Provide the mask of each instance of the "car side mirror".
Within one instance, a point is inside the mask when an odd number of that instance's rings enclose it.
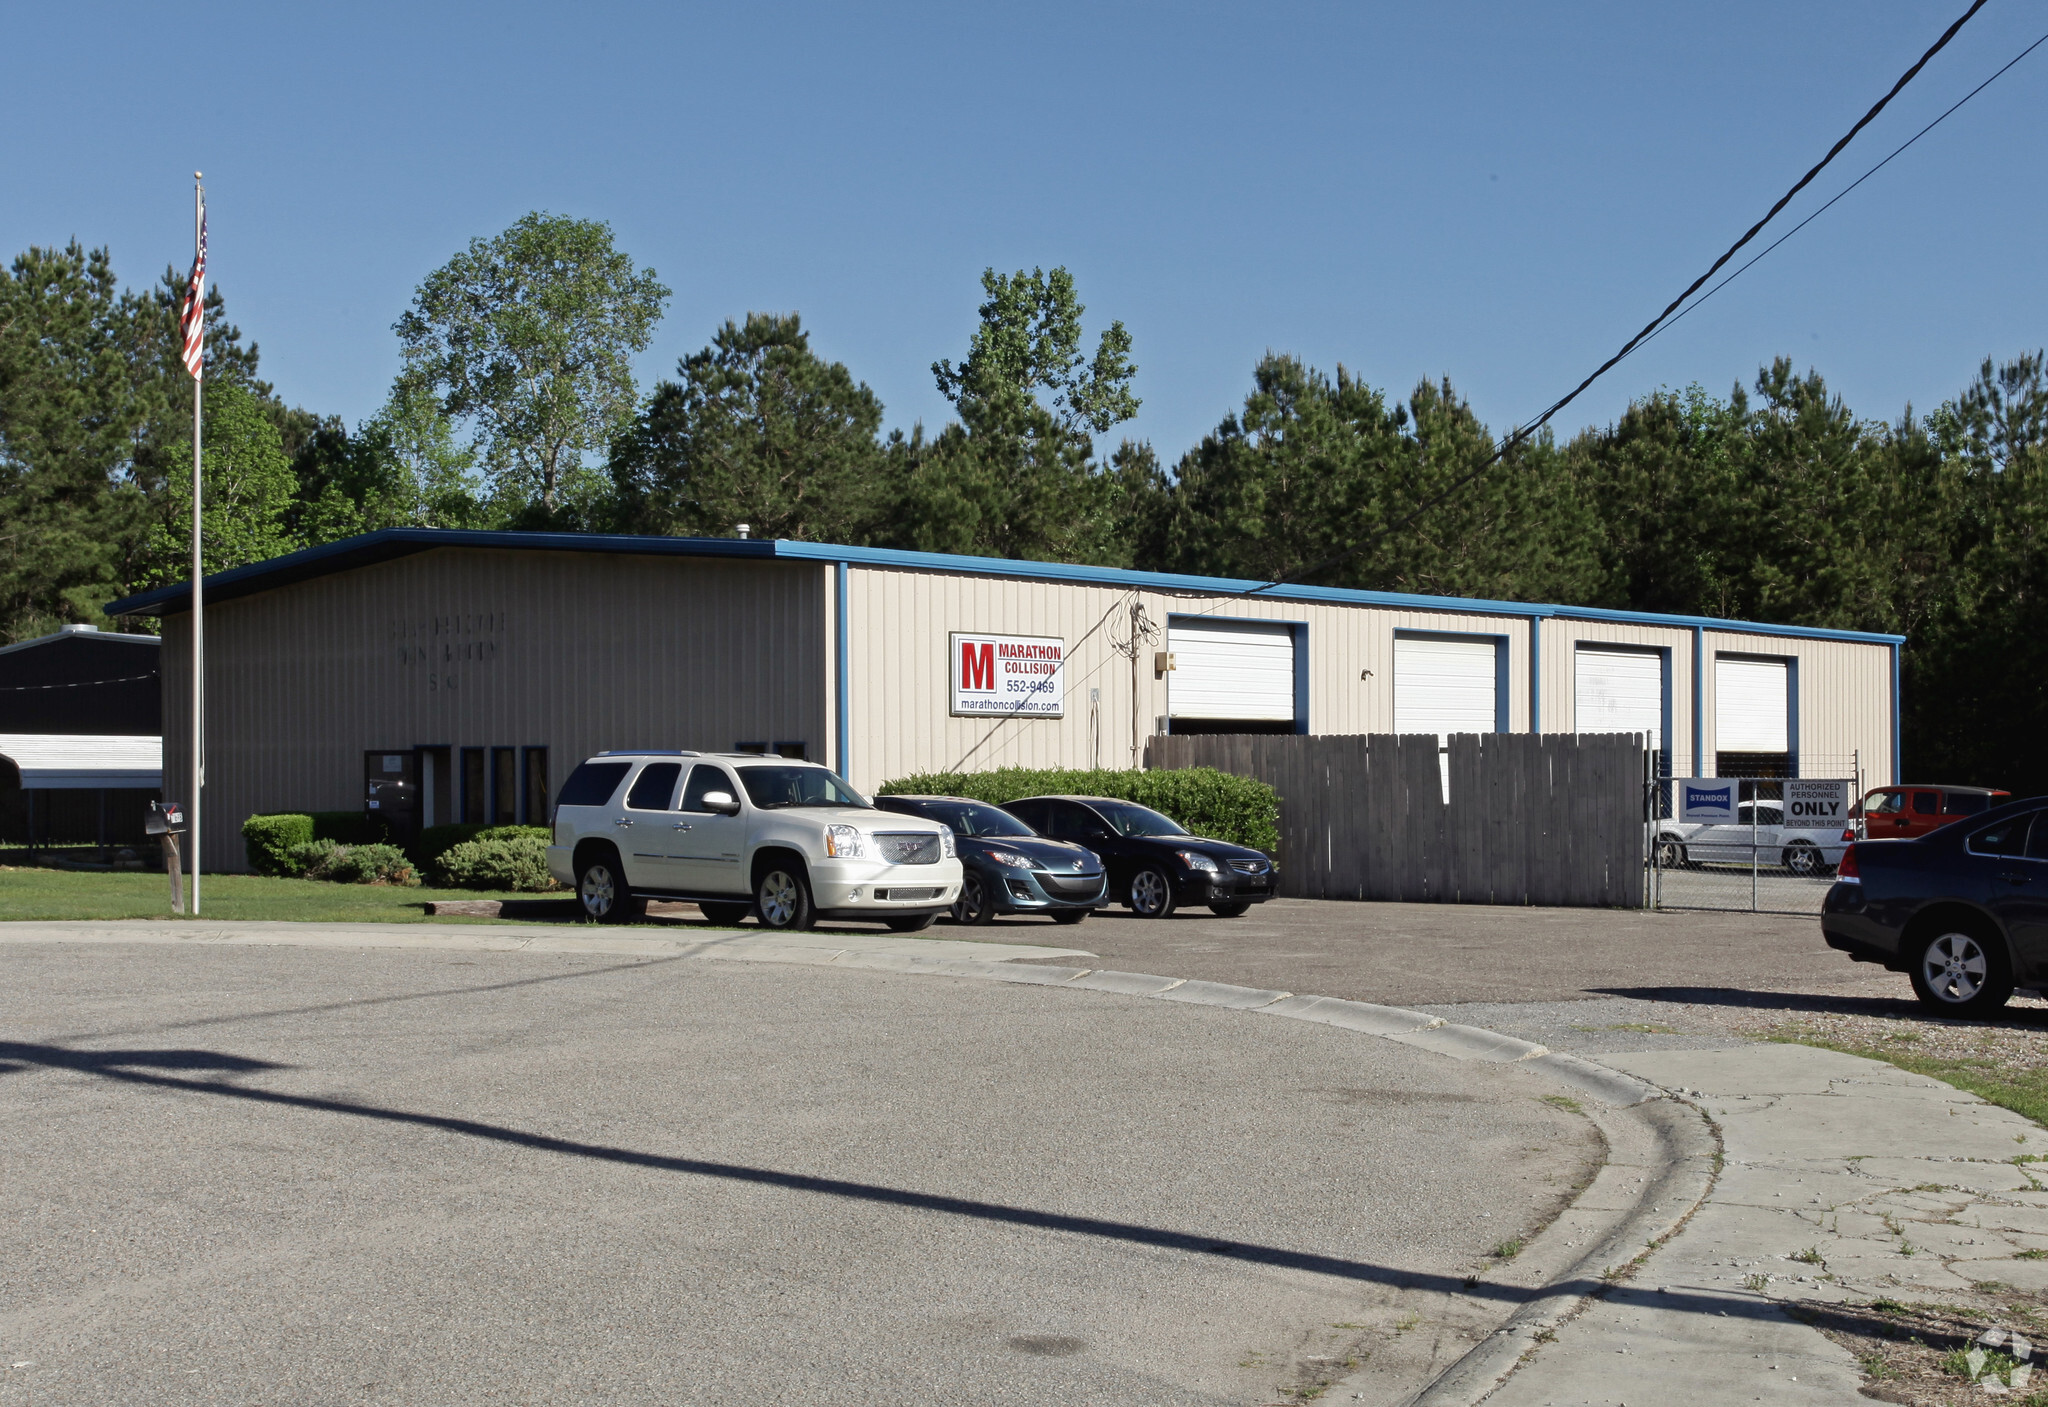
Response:
[[[722,791],[713,791],[703,794],[702,805],[710,812],[729,816],[738,814],[740,808],[737,800],[732,794]]]

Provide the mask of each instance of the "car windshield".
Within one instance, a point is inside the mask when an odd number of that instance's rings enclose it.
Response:
[[[738,771],[751,803],[759,809],[774,809],[805,806],[865,808],[869,803],[834,774],[823,768],[811,766],[741,766]]]
[[[1125,802],[1094,803],[1094,807],[1117,833],[1124,836],[1178,836],[1188,834],[1184,827],[1170,818],[1148,808]]]
[[[967,837],[1003,837],[1022,838],[1033,837],[1036,833],[1017,818],[994,806],[981,803],[941,801],[917,803],[915,813],[921,817],[949,826],[957,835]]]

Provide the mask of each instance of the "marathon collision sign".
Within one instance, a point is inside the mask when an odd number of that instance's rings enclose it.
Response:
[[[1064,640],[1059,638],[982,635],[955,632],[950,635],[951,715],[960,716],[1064,717]]]

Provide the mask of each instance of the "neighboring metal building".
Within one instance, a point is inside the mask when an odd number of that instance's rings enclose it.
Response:
[[[107,632],[84,625],[70,625],[55,633],[0,648],[0,842],[30,846],[140,843],[147,802],[157,799],[160,779],[160,715],[159,640],[156,636]]]
[[[785,751],[831,762],[863,789],[907,773],[1012,766],[1131,767],[1153,732],[1642,732],[1653,735],[1671,774],[1853,775],[1874,786],[1897,778],[1899,637],[1592,609],[1292,586],[1251,593],[1256,582],[779,541],[390,529],[220,574],[207,582],[208,712],[207,863],[240,865],[239,821],[250,812],[359,806],[366,749],[415,755],[428,820],[544,820],[551,785],[582,757],[610,747]],[[187,588],[172,587],[112,604],[109,613],[163,618],[165,734],[186,737]],[[182,746],[166,756],[167,795],[183,796]]]

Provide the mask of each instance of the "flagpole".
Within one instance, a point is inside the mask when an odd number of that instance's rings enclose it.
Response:
[[[188,822],[191,899],[189,912],[194,918],[200,915],[202,798],[204,775],[204,701],[202,576],[202,364],[195,362],[193,369],[193,415],[191,636],[192,640],[191,681],[191,797]],[[201,172],[195,172],[195,262],[204,256],[204,191]],[[203,319],[203,300],[197,314]]]

